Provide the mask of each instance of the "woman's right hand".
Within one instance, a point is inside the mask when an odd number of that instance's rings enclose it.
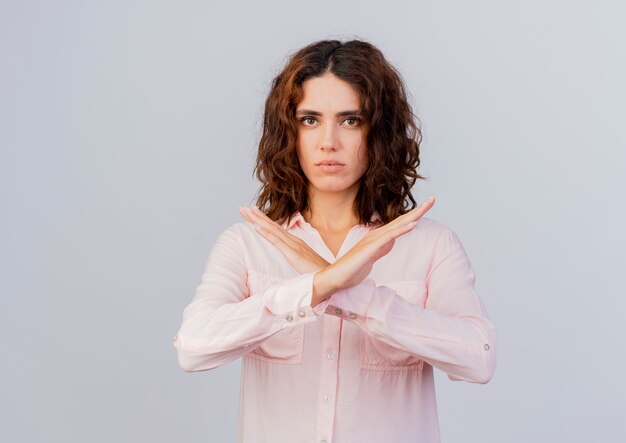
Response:
[[[314,280],[316,288],[314,300],[319,303],[338,290],[356,285],[369,275],[374,263],[380,258],[390,252],[393,247],[396,238],[412,230],[415,226],[415,222],[427,212],[434,204],[435,200],[433,196],[425,202],[405,214],[382,226],[374,229],[369,232],[350,250],[335,262],[318,272]]]

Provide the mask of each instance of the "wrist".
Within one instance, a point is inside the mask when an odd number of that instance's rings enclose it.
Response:
[[[337,289],[332,283],[325,269],[320,271],[319,271],[314,274],[313,283],[313,290],[311,306],[315,306],[330,297]]]

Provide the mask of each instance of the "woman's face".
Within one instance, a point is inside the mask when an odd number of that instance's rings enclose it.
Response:
[[[297,154],[301,167],[309,181],[309,192],[356,192],[361,178],[368,166],[368,161],[364,129],[361,121],[359,94],[351,85],[332,74],[327,73],[320,77],[309,78],[302,83],[304,95],[296,110],[296,117],[298,128]],[[323,164],[327,162],[339,163],[334,165]]]

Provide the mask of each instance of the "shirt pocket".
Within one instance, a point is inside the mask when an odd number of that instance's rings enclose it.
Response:
[[[284,328],[262,341],[260,345],[250,351],[245,355],[248,357],[258,359],[274,363],[289,364],[300,364],[302,360],[303,344],[304,340],[304,325],[297,325]],[[262,296],[263,292],[270,287],[285,281],[287,279],[251,270],[248,270],[248,287],[250,292],[250,296]]]
[[[362,369],[377,370],[422,370],[424,361],[418,357],[403,350],[388,344],[360,330],[360,366]],[[394,290],[411,304],[415,304],[424,307],[426,301],[427,289],[425,282],[413,280],[415,281],[402,281],[386,283],[384,285]]]

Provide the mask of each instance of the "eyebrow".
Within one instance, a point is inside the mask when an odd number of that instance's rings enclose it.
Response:
[[[319,116],[323,115],[320,112],[312,110],[303,109],[296,111],[296,115],[310,115]],[[340,117],[350,115],[356,115],[360,116],[361,115],[360,110],[348,110],[346,111],[342,111],[335,114],[336,117]]]

